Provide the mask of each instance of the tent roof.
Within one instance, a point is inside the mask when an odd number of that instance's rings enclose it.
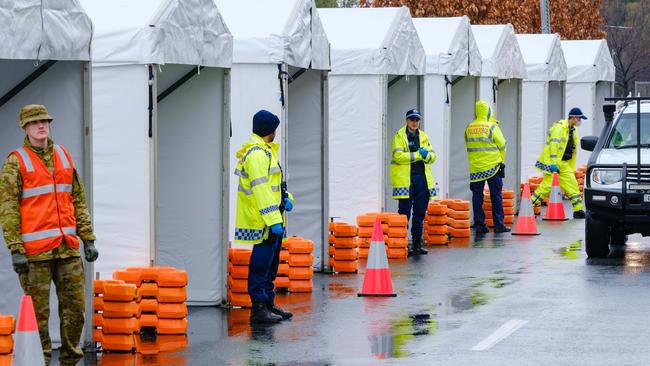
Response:
[[[237,63],[259,63],[272,64],[285,63],[292,66],[306,68],[311,67],[317,69],[329,69],[329,42],[322,26],[314,0],[257,0],[252,3],[240,0],[214,0],[222,13],[235,39],[233,61]]]
[[[424,75],[426,58],[425,53],[412,20],[409,9],[405,7],[399,8],[356,8],[334,9],[319,9],[322,21],[329,39],[332,45],[332,74],[382,74],[405,75]]]
[[[567,72],[567,68],[561,44],[559,35],[555,34],[520,34],[516,36],[526,67],[527,73],[527,80],[540,81],[557,81],[566,80]]]
[[[567,65],[567,82],[584,82],[615,81],[615,69],[606,40],[570,40],[561,42]]]
[[[444,75],[480,75],[482,60],[467,16],[461,17],[437,18],[414,18],[413,21],[426,53],[426,73]]]
[[[56,60],[69,60],[86,61],[90,59],[89,48],[92,32],[92,27],[90,19],[76,1],[64,0],[22,0],[19,5],[14,4],[13,0],[0,1],[0,59]]]
[[[232,59],[232,37],[219,12],[212,0],[114,0],[107,1],[87,0],[79,0],[90,16],[94,25],[94,34],[92,46],[92,61],[98,63],[164,64],[168,63],[222,67],[230,67]]]
[[[472,29],[481,55],[483,59],[481,76],[493,77],[501,79],[524,79],[526,76],[526,70],[524,62],[515,37],[514,30],[511,24],[503,25],[472,25]]]

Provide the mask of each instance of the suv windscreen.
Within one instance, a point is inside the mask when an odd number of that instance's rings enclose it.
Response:
[[[637,148],[637,136],[636,113],[626,113],[621,115],[616,124],[612,133],[607,147],[616,149],[633,148]],[[650,113],[641,113],[641,147],[650,147]]]

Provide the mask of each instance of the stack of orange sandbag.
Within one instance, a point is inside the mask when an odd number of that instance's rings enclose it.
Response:
[[[377,213],[368,213],[357,216],[358,233],[358,237],[357,241],[359,246],[358,251],[359,258],[368,258],[373,230],[374,223],[377,217]]]
[[[279,256],[279,262],[278,271],[276,277],[274,281],[274,286],[275,290],[288,291],[291,284],[291,281],[289,277],[290,267],[289,261],[290,261],[289,243],[284,239],[281,244],[281,248]]]
[[[313,292],[313,254],[312,254],[314,245],[312,241],[298,237],[291,237],[286,240],[286,244],[290,255],[289,260],[289,277],[290,281],[289,290],[291,292]]]
[[[94,296],[93,301],[95,313],[93,316],[93,323],[96,328],[93,332],[95,342],[101,343],[101,349],[108,351],[116,351],[131,352],[135,347],[135,340],[134,336],[140,329],[137,317],[139,316],[139,309],[137,301],[138,293],[136,285],[119,280],[94,280],[93,287]]]
[[[227,280],[228,288],[227,295],[228,303],[233,306],[246,307],[251,307],[252,305],[248,292],[248,277],[250,258],[252,250],[230,248],[228,254],[229,259],[228,266],[228,276]]]
[[[356,273],[358,269],[358,255],[356,235],[357,235],[357,229],[355,225],[340,222],[336,222],[333,227],[334,245],[334,256],[333,254],[334,263],[333,268],[334,272],[343,273]]]
[[[448,241],[447,210],[447,206],[437,201],[431,201],[428,206],[425,218],[424,234],[425,242],[429,245],[446,245]]]
[[[384,241],[387,248],[387,259],[406,259],[408,256],[408,220],[406,216],[395,213],[383,213],[379,216],[382,218],[382,227],[384,220],[388,226],[387,234],[388,238]]]
[[[446,199],[439,202],[447,206],[447,216],[448,234],[453,238],[468,238],[471,236],[470,221],[470,202],[458,199]]]
[[[506,226],[510,226],[514,224],[515,202],[515,198],[514,191],[506,189],[503,189],[502,192],[504,216],[504,223]],[[489,227],[494,227],[493,217],[492,212],[492,204],[489,189],[484,189],[484,198],[483,209],[485,214],[486,224]]]
[[[0,361],[1,359],[0,365],[11,365],[11,355],[13,351],[13,347],[14,343],[13,338],[13,334],[15,331],[16,322],[14,317],[10,315],[4,315],[0,314]]]
[[[585,177],[587,169],[587,165],[581,165],[575,172],[575,174],[579,187],[581,193],[584,192],[584,185]]]

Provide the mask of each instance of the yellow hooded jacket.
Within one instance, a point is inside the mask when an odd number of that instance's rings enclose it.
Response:
[[[562,157],[567,146],[570,128],[568,120],[560,120],[553,124],[549,131],[546,144],[541,153],[535,165],[536,168],[546,174],[552,174],[550,166],[554,164],[557,165],[562,161]],[[573,136],[575,149],[573,153],[572,158],[568,161],[564,161],[571,167],[571,171],[575,171],[576,153],[579,139],[577,129],[574,129]]]
[[[410,197],[411,173],[411,163],[421,161],[428,165],[433,164],[436,159],[436,155],[431,146],[428,137],[424,131],[419,130],[420,147],[427,149],[429,153],[424,160],[419,152],[410,152],[408,145],[408,138],[406,134],[406,126],[403,126],[394,136],[392,142],[392,158],[390,168],[390,173],[391,183],[393,187],[392,199],[407,199]],[[425,174],[430,195],[430,200],[436,199],[437,195],[434,178],[430,168],[425,165]]]
[[[465,140],[467,151],[469,164],[470,182],[476,182],[486,180],[497,174],[501,164],[505,162],[506,154],[506,141],[498,124],[492,115],[491,110],[487,102],[479,100],[475,106],[476,119],[468,125],[465,131]]]

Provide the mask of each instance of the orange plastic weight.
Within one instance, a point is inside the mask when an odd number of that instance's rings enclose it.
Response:
[[[445,215],[443,216],[427,216],[426,220],[428,224],[433,225],[446,225],[447,223],[447,216]]]
[[[369,248],[363,248],[363,247],[358,249],[358,256],[360,259],[364,259],[368,258],[369,252]]]
[[[342,249],[336,248],[334,253],[334,257],[336,261],[353,261],[357,259],[358,257],[357,249]]]
[[[455,238],[469,238],[471,235],[471,231],[469,228],[463,229],[459,229],[451,227],[448,228],[448,229],[451,236]]]
[[[228,265],[228,272],[231,277],[241,279],[247,279],[248,277],[249,266],[238,265],[234,265],[230,262]]]
[[[328,239],[328,244],[334,244],[335,238],[336,237],[332,234],[329,234]]]
[[[457,220],[466,220],[470,219],[470,212],[468,211],[459,211],[451,210],[446,214],[451,218]]]
[[[281,288],[285,289],[289,287],[290,283],[290,281],[289,277],[285,276],[277,276],[274,282],[274,286],[277,290],[277,288]]]
[[[250,257],[252,252],[252,250],[237,249],[230,248],[232,249],[229,249],[229,258],[230,262],[236,265],[248,265],[250,261]]]
[[[103,301],[103,312],[104,320],[109,317],[114,318],[126,318],[135,316],[139,313],[139,309],[138,304],[134,301],[129,302],[125,302]]]
[[[158,321],[157,334],[187,334],[187,319],[165,319],[159,318]]]
[[[97,327],[101,328],[103,325],[103,315],[99,313],[94,313],[93,316],[93,327],[97,328]]]
[[[141,275],[139,271],[131,270],[128,270],[124,271],[115,271],[112,276],[114,280],[120,280],[125,282],[126,283],[135,284],[136,286],[140,286],[141,282]]]
[[[349,249],[358,247],[357,246],[357,244],[356,237],[336,237],[334,244],[335,249],[336,248],[343,248],[341,249],[347,248]],[[310,252],[307,253],[311,253],[311,250]]]
[[[289,266],[292,267],[301,267],[312,266],[314,258],[315,257],[311,254],[298,254],[294,255],[291,255],[289,259]]]
[[[246,293],[233,293],[229,290],[228,292],[227,290],[227,295],[229,302],[232,306],[247,307],[251,307],[252,305],[250,298],[250,296]]]
[[[456,211],[466,211],[470,210],[470,203],[471,202],[458,199],[456,200],[451,201],[448,203],[448,207]]]
[[[335,272],[342,273],[353,273],[357,272],[357,261],[346,261],[336,260],[334,261],[334,265],[333,267]]]
[[[367,227],[361,226],[363,227],[359,227],[358,233],[358,237],[369,238],[372,236],[373,232],[373,226]]]
[[[108,318],[104,318],[103,326],[102,328],[104,335],[109,334],[131,334],[139,331],[139,324],[138,320],[134,317],[128,318],[110,318],[106,317]]]
[[[371,244],[371,238],[358,238],[357,241],[358,247],[361,248],[369,248]]]
[[[290,283],[289,291],[295,293],[309,293],[313,291],[313,284],[311,280],[291,280],[291,285]]]
[[[513,199],[508,199],[510,200],[503,200],[503,207],[514,207],[515,204]]]
[[[503,199],[514,199],[515,197],[515,192],[511,190],[504,190],[503,189],[502,194]]]
[[[468,220],[457,220],[450,218],[448,218],[448,225],[455,229],[465,229],[470,227],[470,221]]]
[[[386,242],[386,246],[389,248],[406,248],[408,245],[408,240],[405,236],[401,238],[389,238]]]
[[[0,335],[0,354],[11,354],[13,351],[13,344],[14,346],[13,337],[10,335]]]
[[[407,227],[390,227],[388,233],[388,237],[391,238],[398,238],[407,237],[408,235],[408,231]]]
[[[108,283],[113,284],[123,284],[126,282],[119,280],[94,280],[93,283],[93,291],[94,295],[99,295],[104,293],[104,284]]]
[[[142,299],[139,303],[139,311],[142,313],[157,313],[158,311],[158,303],[157,299]]]
[[[280,253],[279,261],[282,262],[289,262],[291,256],[288,250],[281,250]]]
[[[188,311],[186,303],[160,303],[158,311],[158,317],[164,319],[179,319],[184,318],[188,315]]]
[[[357,235],[357,231],[356,226],[343,223],[339,223],[335,226],[334,235],[337,237],[353,237]]]
[[[435,216],[446,215],[447,213],[447,206],[439,203],[434,202],[430,202],[427,208],[427,214],[430,215]]]
[[[184,287],[176,288],[178,287],[159,287],[158,292],[158,299],[157,297],[159,303],[164,302],[169,302],[174,303],[181,302],[185,302],[187,297],[186,288]]]
[[[102,349],[110,351],[132,351],[135,346],[135,343],[133,334],[128,335],[116,334],[105,334],[105,332],[102,336]]]
[[[310,240],[303,239],[301,240],[292,240],[289,244],[289,250],[290,254],[309,254],[313,252],[314,243]]]
[[[139,293],[140,297],[145,298],[156,298],[158,294],[158,285],[155,283],[142,283],[139,289]]]
[[[432,234],[428,235],[426,240],[429,245],[444,245],[448,243],[448,236],[446,235],[430,235]]]
[[[234,279],[230,277],[227,280],[227,284],[229,289],[233,292],[240,293],[247,293],[248,291],[248,281],[245,279]],[[160,309],[160,305],[159,303],[159,307]]]
[[[13,316],[9,315],[0,315],[0,335],[9,335],[13,333],[15,329],[15,319]]]
[[[357,224],[359,227],[359,231],[363,227],[368,227],[372,228],[376,219],[376,214],[375,216],[369,215],[361,215],[357,216]]]
[[[104,301],[103,297],[94,297],[93,300],[93,309],[96,311],[103,311],[104,309]]]
[[[515,211],[515,208],[513,207],[504,207],[504,214],[507,215],[514,215]]]
[[[163,287],[182,287],[188,285],[188,276],[186,270],[179,270],[176,269],[172,270],[164,270],[159,272],[157,276],[157,282],[158,286]]]
[[[118,284],[104,283],[104,301],[132,301],[136,298],[137,294],[137,289],[136,285],[127,283],[123,284]]]
[[[292,267],[289,274],[289,278],[291,281],[296,280],[311,280],[313,277],[313,268],[311,267]]]
[[[408,250],[405,248],[388,248],[387,251],[387,255],[388,259],[404,259],[408,257]]]
[[[407,227],[408,225],[408,219],[407,219],[406,215],[394,214],[396,215],[393,215],[389,216],[388,223],[390,227]]]
[[[288,263],[280,263],[278,267],[278,270],[277,275],[288,275],[290,270],[290,267]]]
[[[446,225],[427,225],[426,229],[427,229],[428,234],[433,235],[446,235],[448,232],[448,226]]]
[[[93,341],[96,342],[102,342],[103,338],[103,333],[101,329],[93,329]]]

